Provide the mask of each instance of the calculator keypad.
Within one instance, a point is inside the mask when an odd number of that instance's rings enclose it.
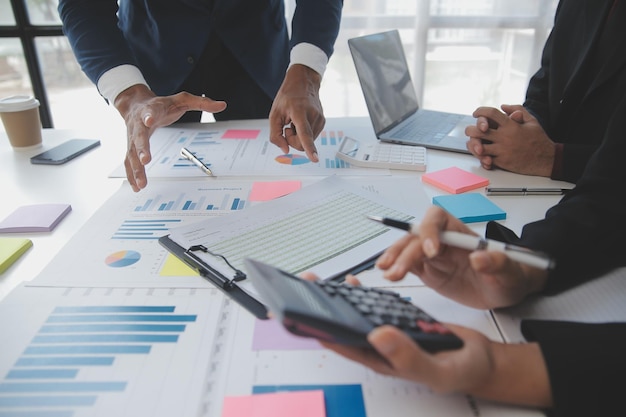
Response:
[[[347,301],[375,326],[386,324],[392,325],[410,333],[419,332],[446,335],[452,332],[418,307],[393,292],[378,288],[352,286],[331,281],[318,281],[318,285],[328,294],[333,297],[340,297]]]
[[[373,162],[377,162],[398,164],[419,165],[425,165],[426,161],[426,157],[424,148],[415,146],[383,143],[381,143],[375,147],[373,152],[369,156],[369,160]]]

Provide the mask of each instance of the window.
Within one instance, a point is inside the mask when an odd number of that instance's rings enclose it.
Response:
[[[335,48],[322,84],[321,97],[326,117],[368,116],[347,44],[348,38],[396,28],[400,31],[411,70],[414,83],[423,108],[469,113],[480,105],[498,106],[502,103],[522,103],[529,77],[538,69],[542,48],[552,26],[557,0],[531,0],[523,2],[511,0],[360,0],[344,2],[342,24]],[[35,95],[41,102],[42,124],[46,127],[74,129],[99,129],[123,128],[123,121],[115,109],[104,101],[95,87],[81,71],[63,34],[57,11],[58,0],[0,0],[0,96],[19,94]],[[293,12],[296,0],[286,0],[288,18]]]

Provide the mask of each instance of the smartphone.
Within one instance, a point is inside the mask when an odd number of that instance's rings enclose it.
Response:
[[[71,139],[42,153],[41,153],[30,158],[31,164],[37,164],[58,165],[63,164],[88,151],[100,145],[100,141],[91,139]]]
[[[427,313],[395,292],[377,288],[355,286],[330,280],[308,281],[261,262],[247,258],[243,261],[253,285],[274,317],[282,323],[286,330],[296,335],[315,338],[335,343],[368,348],[372,348],[367,341],[367,334],[376,327],[386,324],[390,324],[402,330],[426,351],[432,352],[462,348],[464,342],[450,330]]]

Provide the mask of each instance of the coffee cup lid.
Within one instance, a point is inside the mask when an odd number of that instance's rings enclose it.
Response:
[[[31,96],[21,95],[15,95],[0,99],[0,112],[15,112],[27,110],[38,107],[40,103],[38,100]]]

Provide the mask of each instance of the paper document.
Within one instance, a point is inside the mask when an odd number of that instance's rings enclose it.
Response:
[[[197,256],[227,277],[233,276],[233,269],[222,259],[225,258],[235,268],[246,271],[243,262],[245,258],[256,259],[295,274],[305,271],[313,271],[323,279],[350,269],[364,260],[385,249],[405,233],[371,221],[366,216],[371,214],[407,220],[421,218],[428,202],[412,207],[395,205],[369,192],[362,190],[348,180],[332,177],[328,177],[289,195],[240,212],[172,229],[169,238],[185,249],[200,244],[212,253],[194,252]],[[248,280],[238,284],[248,292],[255,293]]]
[[[319,162],[315,163],[308,159],[304,153],[292,149],[289,154],[284,154],[281,149],[269,141],[269,127],[267,119],[198,124],[176,125],[157,129],[150,138],[152,161],[145,167],[149,178],[164,177],[168,178],[185,177],[203,177],[207,175],[190,161],[181,156],[181,148],[185,147],[209,168],[215,177],[263,175],[283,177],[309,175],[359,175],[370,176],[391,175],[388,169],[371,169],[354,167],[335,156],[345,132],[340,126],[336,127],[328,126],[314,142],[319,156]],[[121,164],[110,176],[126,178],[124,168]]]
[[[598,279],[591,281],[562,293],[554,296],[539,296],[530,298],[517,306],[494,311],[494,317],[506,340],[514,343],[524,341],[520,328],[521,322],[523,318],[554,320],[574,321],[591,323],[610,322],[626,322],[626,273],[626,268],[619,268]]]

